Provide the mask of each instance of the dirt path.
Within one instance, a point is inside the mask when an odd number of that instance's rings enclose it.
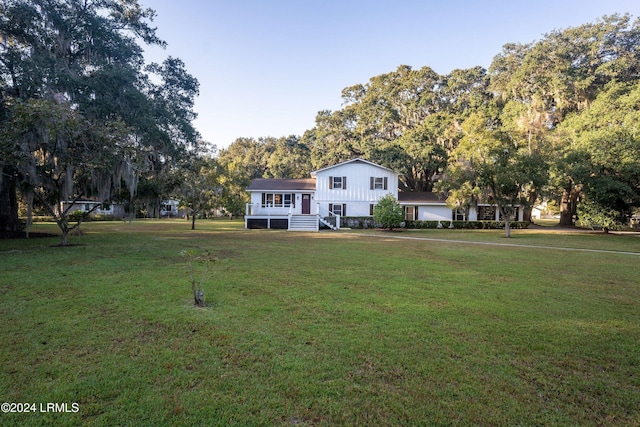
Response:
[[[511,243],[483,242],[469,241],[456,240],[432,238],[392,235],[394,234],[371,234],[349,233],[343,233],[346,234],[355,235],[363,237],[370,237],[392,239],[409,240],[428,241],[444,243],[469,244],[472,245],[498,246],[507,247],[530,248],[541,249],[567,251],[601,253],[640,256],[640,252],[632,252],[594,249],[572,248],[534,245]]]

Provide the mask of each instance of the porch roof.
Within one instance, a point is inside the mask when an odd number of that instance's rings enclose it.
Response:
[[[417,204],[446,204],[446,198],[439,193],[431,192],[398,192],[398,202],[402,204],[408,204],[412,203]]]
[[[255,192],[260,191],[315,191],[316,187],[316,182],[315,178],[295,179],[265,178],[258,178],[253,180],[246,190]]]

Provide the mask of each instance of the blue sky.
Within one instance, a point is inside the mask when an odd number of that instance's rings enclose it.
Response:
[[[629,13],[635,18],[640,17],[640,0],[541,0],[531,1],[509,0],[394,0],[140,0],[141,4],[158,12],[153,24],[158,27],[158,35],[168,43],[167,50],[151,49],[146,59],[158,61],[169,55],[180,58],[185,62],[187,70],[200,81],[200,94],[194,107],[199,116],[195,124],[205,140],[223,149],[239,137],[255,137],[301,135],[314,126],[317,111],[341,109],[341,90],[358,83],[366,83],[371,77],[393,71],[400,65],[409,65],[416,69],[427,65],[443,75],[457,68],[468,68],[478,65],[488,68],[494,56],[500,53],[505,43],[529,43],[552,31],[595,21],[604,15]]]

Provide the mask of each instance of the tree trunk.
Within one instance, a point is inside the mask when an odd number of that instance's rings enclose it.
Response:
[[[581,190],[580,186],[576,186],[569,184],[563,191],[560,206],[560,225],[565,226],[573,226],[575,217],[577,210],[577,200]]]
[[[194,212],[192,215],[192,219],[191,230],[195,230],[196,215]]]
[[[524,207],[523,212],[523,221],[533,223],[532,219],[532,215],[533,205],[537,199],[537,192],[534,188],[534,190],[529,190],[528,205]]]
[[[203,307],[204,305],[204,293],[202,289],[196,289],[198,290],[194,290],[194,302],[196,306]]]
[[[20,222],[18,216],[18,210],[16,186],[15,179],[4,174],[0,178],[0,237],[17,237],[20,232]],[[0,173],[2,173],[1,168]]]
[[[68,238],[69,231],[68,227],[63,228],[61,227],[62,234],[61,235],[61,241],[60,246],[67,246],[69,245]]]
[[[512,219],[511,215],[507,214],[507,209],[506,209],[501,206],[499,206],[499,210],[505,223],[505,237],[507,238],[511,238],[511,230],[510,223]]]

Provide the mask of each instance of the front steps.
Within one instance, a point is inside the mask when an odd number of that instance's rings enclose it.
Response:
[[[319,231],[318,221],[318,217],[315,215],[291,215],[288,228],[289,231]]]

